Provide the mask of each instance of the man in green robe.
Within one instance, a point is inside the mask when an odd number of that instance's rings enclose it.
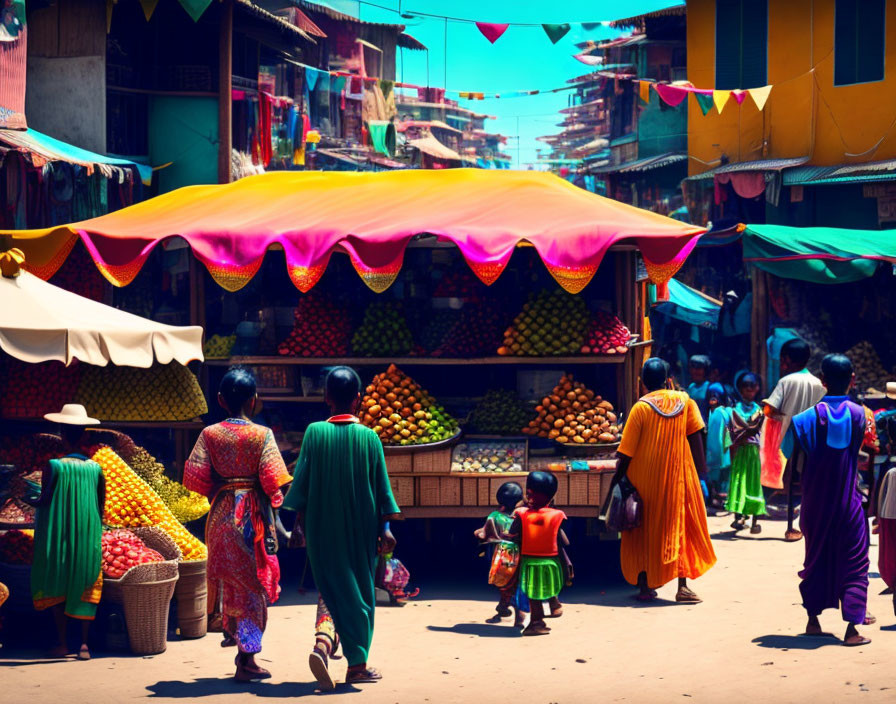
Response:
[[[308,662],[322,689],[333,689],[334,683],[327,669],[328,658],[340,642],[349,665],[345,682],[351,684],[376,681],[382,676],[366,664],[373,633],[375,602],[375,576],[377,556],[394,551],[395,540],[389,529],[389,521],[400,513],[390,488],[381,441],[372,430],[360,424],[356,415],[360,402],[361,381],[355,371],[347,367],[337,367],[330,372],[326,381],[326,399],[333,415],[327,421],[310,424],[304,436],[292,486],[282,506],[297,513],[290,546],[301,546],[304,537],[311,569],[321,597],[317,642]],[[331,616],[336,635],[329,638],[322,637],[321,619],[325,621]]]

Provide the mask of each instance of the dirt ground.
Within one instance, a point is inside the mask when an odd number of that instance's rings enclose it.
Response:
[[[464,589],[427,587],[420,597],[402,609],[379,608],[371,661],[386,677],[381,683],[340,688],[329,696],[373,704],[489,702],[504,698],[539,703],[620,702],[787,702],[894,701],[896,694],[896,622],[890,597],[879,595],[884,586],[876,571],[877,551],[874,537],[869,608],[880,622],[863,630],[874,642],[865,648],[842,648],[843,625],[838,612],[825,612],[821,623],[838,638],[800,638],[806,615],[800,606],[796,572],[803,558],[803,543],[782,543],[783,524],[768,522],[762,535],[732,538],[727,516],[710,519],[719,564],[692,586],[706,600],[700,605],[675,605],[673,584],[663,589],[656,605],[642,606],[630,599],[631,589],[615,580],[604,588],[579,584],[565,592],[566,614],[552,623],[553,634],[540,638],[522,638],[510,627],[484,624],[495,608],[491,592],[470,580]],[[99,655],[89,662],[39,660],[29,651],[0,650],[0,702],[122,702],[145,698],[167,703],[192,698],[207,704],[317,696],[306,661],[315,616],[311,595],[296,596],[294,582],[284,584],[284,602],[272,609],[262,659],[275,676],[264,683],[237,685],[232,680],[234,651],[220,648],[217,634],[195,641],[171,640],[167,652],[153,658]],[[344,661],[333,665],[338,680],[344,675]],[[578,564],[588,557],[575,552]]]

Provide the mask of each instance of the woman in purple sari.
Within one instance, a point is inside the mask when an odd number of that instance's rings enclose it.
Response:
[[[858,455],[863,442],[866,420],[863,408],[849,400],[847,395],[854,376],[851,361],[843,355],[827,355],[822,364],[823,379],[828,394],[814,407],[794,417],[793,424],[799,448],[803,454],[801,528],[806,540],[806,554],[800,589],[808,616],[807,635],[823,635],[818,618],[823,609],[840,607],[848,626],[843,641],[846,646],[866,645],[871,640],[858,633],[856,626],[865,623],[869,569],[869,532],[857,484]]]

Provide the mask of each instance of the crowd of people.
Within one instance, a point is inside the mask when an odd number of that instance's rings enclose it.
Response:
[[[849,358],[835,353],[824,358],[820,379],[808,371],[809,347],[794,339],[781,352],[782,377],[764,401],[760,377],[747,369],[737,373],[730,385],[710,377],[711,361],[698,355],[690,360],[690,385],[678,391],[665,360],[650,358],[641,370],[642,396],[629,413],[619,449],[614,486],[626,481],[637,495],[638,519],[621,531],[621,571],[640,601],[653,601],[660,587],[677,579],[676,601],[694,604],[702,601],[689,585],[717,562],[706,514],[725,510],[732,516],[732,530],[759,533],[773,495],[784,495],[787,508],[786,541],[805,539],[805,558],[799,588],[808,619],[806,635],[821,634],[820,613],[839,607],[848,626],[842,643],[856,647],[870,642],[857,628],[874,620],[867,610],[870,532],[880,533],[880,572],[891,591],[896,583],[896,468],[875,475],[876,456],[896,451],[896,395],[895,382],[877,415],[850,396],[855,378]],[[217,399],[229,418],[203,430],[186,464],[183,485],[212,499],[207,525],[209,602],[222,610],[223,646],[236,647],[236,680],[252,681],[271,677],[257,662],[270,607],[280,594],[279,541],[283,537],[290,547],[305,547],[319,596],[309,667],[323,691],[335,688],[329,662],[340,650],[348,662],[347,684],[371,683],[382,676],[367,663],[373,635],[377,585],[384,564],[402,574],[398,590],[407,584],[407,571],[391,558],[396,542],[389,523],[399,518],[379,437],[357,419],[362,384],[355,370],[337,366],[326,378],[326,399],[332,416],[308,427],[293,473],[287,469],[270,429],[253,423],[257,402],[255,378],[245,369],[231,369],[223,378]],[[36,608],[53,608],[59,626],[57,652],[65,652],[65,616],[84,623],[79,657],[89,659],[86,625],[94,616],[101,582],[98,554],[104,491],[100,467],[77,453],[84,426],[93,421],[75,408],[47,417],[60,424],[71,453],[50,463],[45,473],[36,532],[32,591]],[[524,486],[508,481],[497,490],[497,506],[475,535],[491,552],[489,580],[500,596],[491,624],[511,617],[524,636],[549,635],[546,619],[563,615],[559,594],[574,578],[563,512],[552,506],[558,483],[554,473],[530,472]],[[279,524],[278,508],[295,512],[291,532]],[[795,527],[796,497],[801,496],[799,530]]]

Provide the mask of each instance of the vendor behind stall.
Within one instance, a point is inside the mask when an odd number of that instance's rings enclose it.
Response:
[[[34,556],[31,578],[32,596],[36,610],[53,609],[59,642],[50,653],[52,657],[64,657],[69,652],[66,643],[66,617],[81,621],[81,638],[78,659],[85,660],[91,658],[86,641],[90,622],[94,619],[102,588],[101,556],[102,521],[105,499],[105,482],[100,465],[75,451],[86,444],[83,439],[85,426],[99,424],[98,420],[88,417],[84,406],[67,403],[60,413],[45,414],[45,420],[60,424],[62,437],[67,454],[63,458],[51,460],[42,473],[42,487],[34,539]]]

